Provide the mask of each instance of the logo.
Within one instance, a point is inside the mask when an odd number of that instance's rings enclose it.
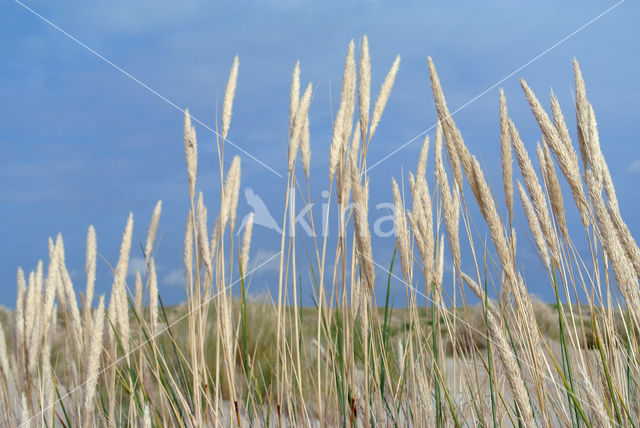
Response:
[[[253,210],[254,217],[253,220],[254,226],[259,225],[275,231],[280,235],[282,231],[280,228],[264,202],[258,195],[257,196],[251,187],[245,187],[244,194],[246,202]],[[239,235],[246,225],[249,215],[248,213],[243,219],[240,227],[238,230],[237,235]]]
[[[281,235],[282,229],[270,211],[262,198],[256,194],[252,188],[246,187],[244,190],[245,201],[251,207],[254,217],[253,222],[254,226],[258,225],[274,231]],[[395,236],[394,217],[394,204],[388,202],[375,205],[376,210],[384,214],[374,219],[373,212],[369,212],[369,221],[373,226],[372,231],[376,237],[384,238]],[[300,228],[310,237],[316,236],[313,230],[308,221],[315,203],[307,203],[297,214],[295,208],[295,191],[291,188],[289,200],[289,216],[288,223]],[[320,194],[324,200],[322,204],[322,219],[321,223],[322,231],[322,236],[326,236],[329,232],[329,222],[327,218],[329,214],[329,203],[328,205],[329,192],[325,190]],[[237,232],[237,237],[246,225],[249,216],[248,214],[243,217],[240,227]],[[344,218],[348,218],[353,204],[348,204],[345,209]],[[317,227],[319,223],[314,219],[314,221]]]

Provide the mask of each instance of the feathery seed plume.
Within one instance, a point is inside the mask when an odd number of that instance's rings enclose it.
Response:
[[[126,283],[126,278],[131,246],[133,229],[133,214],[129,213],[120,248],[120,252],[118,262],[115,269],[110,302],[110,310],[109,315],[115,315],[116,319],[111,319],[112,323],[117,321],[118,331],[123,338],[122,340],[125,352],[128,350],[129,322]]]
[[[252,234],[254,216],[253,212],[248,216],[243,237],[241,252],[241,267],[244,275],[246,275],[248,269],[249,253]]]
[[[17,287],[16,310],[15,316],[16,324],[16,337],[18,344],[18,352],[21,352],[24,347],[24,339],[25,319],[24,315],[25,305],[26,285],[24,273],[21,267],[18,267],[17,274]]]
[[[565,147],[567,150],[572,149],[572,145],[570,136],[567,128],[565,119],[558,101],[553,92],[551,90],[550,98],[552,115],[553,117],[553,122],[559,137],[560,141]]]
[[[442,206],[444,214],[444,218],[450,249],[455,267],[460,268],[461,264],[461,255],[459,239],[459,231],[460,205],[457,184],[454,180],[454,194],[451,195],[448,179],[444,167],[442,156],[442,130],[439,123],[436,128],[435,151],[435,170],[436,180],[439,184],[442,201]]]
[[[64,246],[62,236],[59,232],[57,236],[56,243],[61,249],[61,256],[58,260],[59,264],[60,284],[62,287],[68,305],[67,307],[70,313],[73,336],[75,340],[75,345],[80,346],[80,339],[82,330],[82,326],[79,309],[75,293],[71,279],[65,264],[64,253]]]
[[[545,242],[541,228],[533,206],[522,185],[518,179],[517,183],[519,191],[520,197],[529,226],[537,247],[548,271],[551,272],[551,266],[547,246]]]
[[[300,96],[300,72],[299,61],[297,61],[294,67],[294,70],[292,74],[292,81],[290,91],[290,98],[289,121],[289,133],[290,139],[293,135],[294,123],[296,112],[298,108]]]
[[[578,162],[577,155],[571,145],[566,145],[567,141],[562,140],[556,128],[552,123],[549,117],[542,107],[540,102],[525,81],[521,78],[521,85],[531,109],[535,117],[547,143],[556,156],[560,167],[567,180],[570,187],[584,226],[588,228],[589,219],[586,196],[582,184]]]
[[[134,297],[134,307],[137,314],[141,317],[143,312],[143,288],[144,288],[141,275],[139,270],[136,270],[135,276]]]
[[[192,126],[190,117],[189,110],[185,108],[184,133],[185,156],[187,167],[189,191],[191,200],[194,200],[197,169],[197,160],[198,156],[197,151],[197,142],[195,128]]]
[[[618,237],[623,247],[628,258],[634,267],[637,276],[640,278],[640,250],[627,225],[622,218],[618,208],[613,206],[613,204],[609,200],[608,211],[610,216]]]
[[[511,142],[510,138],[507,107],[503,90],[500,88],[500,139],[501,153],[502,171],[506,204],[508,209],[510,224],[513,224],[513,198],[514,192],[513,188]]]
[[[450,163],[453,170],[455,180],[461,190],[462,188],[462,176],[460,164],[460,157],[465,153],[461,153],[457,140],[457,132],[447,105],[435,67],[431,57],[427,57],[431,83],[436,109],[438,114],[439,122],[442,126],[446,144],[447,151]],[[467,169],[467,173],[468,179],[471,175],[471,169]]]
[[[557,267],[558,257],[557,252],[558,250],[555,235],[553,231],[546,200],[531,161],[515,126],[511,120],[509,120],[510,131],[512,143],[521,172],[530,196],[547,244],[553,260]]]
[[[332,180],[339,162],[345,152],[348,135],[351,131],[355,98],[355,86],[356,74],[354,56],[354,44],[352,39],[349,45],[344,70],[342,82],[342,88],[339,108],[334,125],[332,140],[329,155],[329,174],[330,180]],[[351,111],[351,117],[348,116]]]
[[[369,122],[371,74],[371,65],[367,35],[364,35],[362,42],[362,48],[360,60],[359,71],[358,97],[359,103],[359,118],[361,135],[363,139],[366,138],[367,129]]]
[[[615,226],[613,225],[598,186],[597,179],[593,171],[590,169],[585,172],[585,178],[589,195],[600,234],[603,247],[608,257],[618,285],[630,308],[629,312],[634,314],[638,323],[638,314],[640,314],[640,293],[638,289],[638,279],[635,270],[626,255],[616,232]]]
[[[574,58],[573,63],[576,91],[575,100],[576,116],[578,128],[578,142],[585,170],[593,166],[598,181],[601,181],[601,176],[597,166],[594,162],[596,161],[592,139],[590,133],[589,103],[586,96],[586,89],[585,85],[578,62]]]
[[[230,173],[233,169],[233,182],[232,180],[233,187],[230,195],[229,202],[229,223],[232,232],[235,227],[235,222],[237,214],[237,209],[239,193],[241,181],[241,161],[239,156],[235,156],[232,162]]]
[[[426,167],[428,158],[428,154],[430,143],[429,137],[427,134],[424,140],[423,144],[419,153],[417,166],[416,169],[416,177],[418,180],[426,176]]]
[[[88,229],[86,245],[86,262],[85,269],[87,280],[85,295],[85,300],[83,304],[83,318],[87,324],[90,320],[90,309],[92,305],[96,276],[96,266],[97,252],[96,233],[94,228],[91,224]]]
[[[439,240],[438,249],[436,263],[436,268],[435,273],[436,283],[439,289],[441,289],[443,285],[444,265],[444,235],[441,235]]]
[[[312,86],[310,83],[302,96],[295,115],[293,132],[289,143],[288,162],[288,169],[290,172],[293,168],[304,129],[305,121],[308,120],[308,110],[309,110],[312,92]]]
[[[200,256],[204,262],[207,269],[210,274],[212,273],[211,261],[212,262],[211,250],[209,246],[207,225],[206,208],[203,199],[203,193],[200,191],[197,203],[196,225],[197,239],[196,241]]]
[[[369,142],[371,140],[378,126],[392,89],[399,68],[400,60],[399,54],[395,59],[382,85],[374,106],[369,133],[368,140]]]
[[[187,217],[185,228],[184,248],[183,261],[186,270],[189,278],[192,271],[193,261],[193,225],[192,220],[193,214],[191,210],[190,210]]]
[[[354,224],[356,245],[361,268],[365,280],[369,291],[373,290],[375,279],[371,242],[370,230],[369,230],[367,209],[368,205],[366,190],[362,187],[358,170],[353,161],[351,164],[351,175],[353,206]]]
[[[6,340],[4,332],[4,327],[0,322],[0,366],[2,370],[2,373],[7,381],[13,378],[11,369],[9,363]]]
[[[411,254],[411,248],[410,239],[405,216],[405,209],[396,180],[392,178],[392,185],[394,200],[394,221],[395,229],[403,274],[406,282],[410,284],[412,283],[412,271],[413,266]]]
[[[222,121],[222,140],[226,139],[229,130],[232,113],[233,99],[234,101],[239,65],[239,59],[237,55],[235,55],[225,91],[225,94],[223,102]]]
[[[145,264],[147,264],[149,260],[155,240],[158,228],[159,222],[162,206],[162,202],[163,201],[159,200],[154,208],[151,220],[148,231],[147,236],[145,247]]]
[[[352,137],[352,140],[348,150],[348,164],[346,168],[339,173],[338,177],[336,191],[337,189],[337,198],[339,205],[347,204],[350,196],[352,183],[352,177],[350,173],[351,164],[353,164],[356,169],[358,169],[358,154],[360,149],[361,139],[360,128],[356,127]]]
[[[311,158],[310,140],[309,117],[307,112],[304,122],[300,143],[300,150],[303,167],[307,180],[309,180],[310,174],[310,156]]]
[[[240,183],[240,156],[235,156],[227,173],[224,184],[223,197],[222,205],[220,210],[221,216],[221,229],[223,230],[229,221],[231,230],[233,230],[235,226],[236,213]]]
[[[545,182],[548,188],[547,190],[553,211],[555,215],[562,234],[567,242],[569,238],[565,215],[563,198],[558,177],[549,148],[543,137],[543,145],[538,145],[537,149],[541,167],[542,167],[543,163],[542,159],[544,159],[544,168],[543,174],[545,178]]]
[[[104,296],[100,296],[98,307],[95,311],[92,318],[90,339],[89,340],[86,374],[84,386],[85,390],[84,395],[84,425],[89,427],[94,406],[93,402],[95,397],[99,374],[100,362],[100,357],[102,352],[104,321]]]
[[[423,263],[425,278],[425,284],[430,284],[434,273],[434,248],[432,208],[431,199],[426,178],[426,166],[429,141],[428,136],[424,142],[419,157],[416,172],[414,188],[413,209],[409,216],[409,220],[415,236],[417,245],[421,255]]]
[[[578,371],[580,375],[580,379],[583,385],[583,389],[585,393],[587,407],[591,409],[590,415],[593,419],[594,426],[603,428],[612,425],[607,415],[607,413],[604,407],[602,398],[596,392],[590,379],[590,377],[584,368],[579,367]]]
[[[156,269],[155,265],[154,258],[150,258],[149,277],[149,300],[151,324],[151,333],[154,337],[158,332],[158,298],[159,298]]]
[[[480,206],[481,212],[488,226],[491,237],[502,265],[503,270],[512,278],[513,272],[512,260],[509,252],[504,230],[495,206],[495,202],[485,179],[479,163],[474,155],[472,159],[474,183],[477,187],[477,194],[476,198]]]

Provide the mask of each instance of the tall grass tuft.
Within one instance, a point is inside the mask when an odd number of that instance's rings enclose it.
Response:
[[[188,201],[182,259],[187,302],[166,308],[162,303],[155,257],[162,202],[154,208],[141,252],[146,264],[129,284],[128,270],[134,232],[133,213],[126,220],[106,308],[104,296],[96,296],[97,234],[92,225],[87,231],[84,297],[67,269],[62,235],[49,239],[49,265],[39,261],[32,272],[18,268],[16,310],[0,312],[0,425],[5,426],[161,427],[260,426],[404,426],[635,427],[640,425],[640,249],[623,216],[608,164],[601,149],[594,105],[590,104],[580,64],[574,60],[576,144],[553,92],[548,113],[524,79],[521,86],[543,137],[535,147],[519,132],[502,89],[495,98],[500,120],[495,130],[503,182],[499,193],[489,185],[487,170],[467,145],[447,106],[445,91],[431,57],[427,64],[438,120],[433,138],[433,177],[428,170],[431,135],[424,139],[414,172],[390,179],[396,237],[393,250],[386,255],[372,237],[369,202],[371,189],[385,193],[385,182],[374,182],[367,172],[367,154],[379,127],[399,69],[400,57],[391,64],[371,110],[372,65],[368,39],[363,36],[358,57],[353,40],[347,47],[339,106],[327,146],[330,198],[320,220],[308,209],[305,214],[314,235],[306,240],[297,233],[300,206],[312,202],[311,185],[319,161],[311,162],[312,82],[301,92],[302,65],[297,61],[292,72],[288,117],[281,124],[288,130],[287,169],[281,227],[277,295],[261,298],[250,292],[256,275],[265,263],[252,257],[253,213],[248,216],[241,239],[235,225],[242,171],[241,158],[224,159],[240,67],[235,56],[227,82],[216,141],[220,182],[214,204],[207,205],[198,183],[197,133],[186,110],[183,127]],[[544,304],[534,296],[522,269],[527,241],[533,246],[546,279],[535,287],[550,287],[556,300]],[[394,282],[404,287],[406,307],[397,305]],[[581,222],[572,225],[568,198],[572,198]],[[332,224],[338,230],[332,235],[316,233]],[[302,306],[302,296],[312,295],[314,306]],[[523,210],[513,205],[516,188]],[[535,149],[537,165],[529,154]]]

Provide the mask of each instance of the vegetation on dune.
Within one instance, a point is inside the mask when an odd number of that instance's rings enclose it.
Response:
[[[109,297],[95,295],[97,239],[93,226],[88,228],[85,292],[75,289],[66,267],[62,236],[49,240],[49,264],[27,274],[18,268],[16,310],[0,312],[0,423],[4,426],[184,426],[509,426],[634,427],[640,424],[640,288],[640,250],[622,217],[610,172],[601,150],[593,106],[589,103],[579,64],[574,61],[577,138],[573,142],[557,99],[551,94],[549,114],[524,80],[520,83],[543,136],[531,156],[508,113],[506,97],[500,91],[499,108],[503,189],[490,189],[479,161],[469,150],[450,113],[433,61],[427,60],[438,120],[433,146],[425,138],[414,173],[390,182],[395,208],[396,247],[386,260],[374,260],[368,214],[369,188],[367,152],[381,119],[399,68],[399,57],[393,62],[374,101],[371,96],[371,64],[366,36],[357,59],[353,40],[348,47],[339,106],[329,147],[329,205],[327,218],[318,219],[308,210],[308,223],[317,231],[330,219],[339,225],[335,242],[317,233],[301,261],[296,246],[295,198],[311,201],[309,110],[312,98],[311,83],[302,92],[300,64],[294,66],[290,98],[288,164],[282,213],[277,294],[261,301],[247,294],[252,273],[251,246],[253,218],[249,216],[239,240],[235,240],[237,203],[241,180],[241,158],[235,157],[225,171],[225,140],[229,131],[239,63],[235,57],[225,93],[217,143],[220,179],[220,211],[212,216],[197,185],[198,159],[196,132],[186,111],[184,137],[189,203],[184,239],[185,305],[165,307],[159,294],[153,250],[162,207],[159,201],[152,215],[143,252],[147,267],[128,284],[127,273],[132,244],[133,216],[127,218]],[[517,262],[515,193],[521,201],[530,239],[556,299],[550,305],[531,296]],[[405,284],[407,308],[394,308],[389,295],[393,277]],[[567,196],[573,200],[582,224],[567,223]],[[444,281],[445,250],[453,262],[452,282]],[[588,250],[577,249],[571,237],[585,232]],[[301,307],[300,292],[314,294],[314,307]],[[434,180],[427,180],[428,155],[433,147]],[[386,294],[375,296],[375,285],[386,284]],[[481,217],[471,219],[469,210],[477,204]],[[522,177],[514,185],[514,162]],[[467,303],[469,290],[480,304]],[[310,272],[309,279],[300,276],[302,265]],[[477,227],[488,230],[489,244]],[[506,216],[498,204],[504,197]]]

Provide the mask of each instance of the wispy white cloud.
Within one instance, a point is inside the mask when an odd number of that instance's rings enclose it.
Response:
[[[255,272],[256,275],[260,275],[268,273],[279,272],[279,258],[275,257],[278,252],[270,250],[259,249],[256,253],[252,258],[252,261],[250,261],[251,270],[257,269]]]
[[[640,173],[640,159],[636,159],[629,164],[626,171],[633,174]]]
[[[76,269],[71,269],[69,272],[69,274],[70,278],[74,281],[79,281],[82,279],[82,275],[80,270]]]
[[[170,271],[167,275],[164,276],[162,280],[162,284],[173,287],[179,287],[184,285],[184,274],[182,269],[175,269]]]
[[[129,276],[135,275],[136,270],[141,272],[141,274],[145,272],[146,268],[146,266],[144,258],[134,256],[129,260],[128,273]]]

